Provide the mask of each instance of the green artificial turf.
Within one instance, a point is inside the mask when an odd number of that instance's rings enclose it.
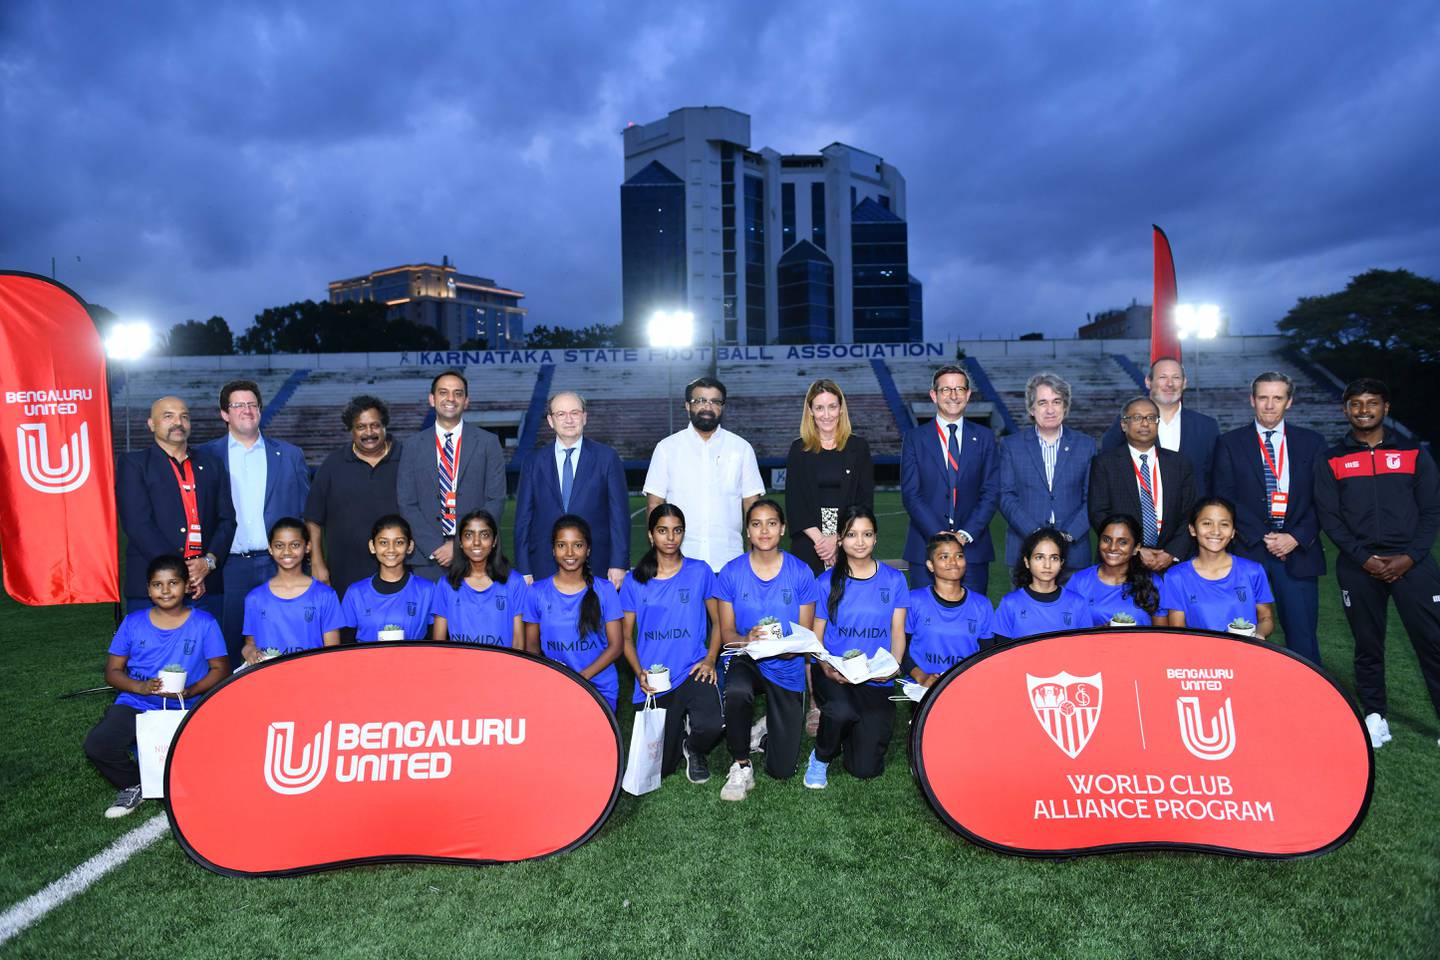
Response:
[[[1269,862],[1177,853],[1124,854],[1055,862],[1016,859],[971,846],[941,824],[921,799],[908,769],[902,707],[886,773],[876,781],[857,783],[836,766],[824,793],[763,777],[745,803],[723,803],[717,798],[728,761],[723,746],[712,755],[712,782],[696,787],[677,775],[645,798],[622,797],[607,825],[585,846],[547,861],[499,867],[401,866],[358,868],[293,879],[245,880],[218,877],[193,864],[168,835],[3,947],[0,954],[41,957],[345,957],[536,956],[658,958],[1013,956],[1061,957],[1440,956],[1440,732],[1398,618],[1392,615],[1388,649],[1393,741],[1376,755],[1376,787],[1368,818],[1353,840],[1334,853],[1307,861]],[[154,802],[120,821],[100,817],[114,793],[83,758],[80,743],[111,697],[57,698],[65,692],[98,685],[113,622],[109,607],[26,608],[0,600],[4,799],[0,807],[0,910],[39,890],[161,810]],[[1350,642],[1332,576],[1322,581],[1321,640],[1325,662],[1346,689],[1353,687]],[[898,558],[905,528],[897,493],[879,494],[882,557]],[[622,727],[629,738],[628,677],[622,668]],[[992,598],[1007,588],[998,563],[992,566]],[[645,543],[637,516],[636,556]]]

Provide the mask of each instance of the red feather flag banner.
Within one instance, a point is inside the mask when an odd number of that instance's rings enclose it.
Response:
[[[81,299],[64,286],[38,275],[0,270],[0,544],[5,592],[22,604],[47,605],[119,601],[115,487],[105,356],[101,339]]]
[[[1154,285],[1152,304],[1151,364],[1162,358],[1182,359],[1174,313],[1177,302],[1177,287],[1173,257],[1167,236],[1158,225],[1153,225]]]

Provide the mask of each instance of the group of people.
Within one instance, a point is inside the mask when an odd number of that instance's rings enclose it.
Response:
[[[742,801],[755,784],[752,756],[761,751],[770,777],[793,776],[806,732],[815,737],[803,782],[821,790],[835,759],[859,779],[882,773],[895,713],[890,676],[853,683],[831,663],[796,655],[752,659],[743,649],[792,623],[811,629],[835,658],[893,656],[901,677],[926,687],[979,649],[1048,632],[1133,624],[1178,626],[1269,637],[1278,621],[1290,649],[1318,665],[1318,578],[1326,570],[1320,530],[1338,545],[1337,574],[1354,639],[1357,685],[1374,747],[1387,741],[1383,646],[1387,598],[1394,598],[1440,713],[1440,570],[1429,553],[1440,523],[1440,479],[1429,453],[1385,426],[1390,396],[1380,380],[1355,380],[1341,398],[1350,432],[1329,450],[1318,433],[1286,422],[1295,386],[1283,372],[1260,373],[1250,388],[1254,422],[1222,435],[1214,419],[1184,406],[1185,370],[1177,360],[1159,359],[1099,443],[1067,426],[1072,390],[1056,373],[1037,373],[1025,386],[1031,425],[1003,438],[964,416],[973,391],[965,368],[945,364],[930,379],[935,417],[904,434],[899,483],[908,524],[903,555],[908,575],[875,557],[874,466],[837,383],[821,378],[808,387],[787,462],[786,508],[766,494],[752,445],[723,427],[727,388],[711,376],[685,386],[686,427],[656,444],[644,483],[648,551],[631,570],[629,496],[615,450],[586,436],[586,400],[573,389],[553,394],[546,409],[555,440],[527,453],[519,472],[511,553],[500,544],[506,492],[503,450],[496,436],[463,418],[470,394],[463,371],[445,371],[430,383],[434,425],[401,442],[388,435],[389,409],[374,396],[356,396],[341,414],[352,443],[329,456],[310,479],[300,449],[260,433],[262,398],[254,381],[231,381],[219,394],[225,436],[191,449],[189,410],[176,396],[155,401],[148,422],[155,444],[120,458],[117,501],[127,539],[126,616],[111,646],[106,678],[121,694],[86,739],[86,753],[119,792],[106,816],[123,816],[140,803],[139,771],[130,755],[136,713],[165,706],[157,671],[164,660],[186,667],[185,699],[203,695],[235,668],[301,649],[388,639],[430,639],[506,646],[567,664],[616,707],[622,655],[635,678],[633,700],[668,707],[661,772],[707,782],[709,755],[723,737],[731,760],[721,798]],[[1005,557],[1014,591],[989,599],[990,523],[997,509],[1007,522]]]

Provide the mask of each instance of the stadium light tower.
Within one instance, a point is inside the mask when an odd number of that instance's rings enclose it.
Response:
[[[669,432],[674,434],[673,397],[673,364],[676,350],[692,346],[694,335],[694,317],[692,312],[685,310],[659,310],[651,315],[647,328],[648,337],[652,347],[667,349],[667,392],[669,416]]]
[[[1216,304],[1177,304],[1174,309],[1174,317],[1178,339],[1185,340],[1192,337],[1204,340],[1214,339],[1218,336],[1221,325],[1221,310]]]
[[[130,383],[133,361],[142,357],[151,350],[153,343],[153,333],[149,324],[141,321],[115,323],[110,329],[104,341],[107,357],[121,363],[125,372],[124,388],[125,414],[125,452],[129,452],[131,448],[131,426]]]

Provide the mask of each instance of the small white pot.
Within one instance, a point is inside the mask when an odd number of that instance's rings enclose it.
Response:
[[[161,682],[161,693],[178,694],[183,693],[186,685],[187,672],[166,672],[162,671],[159,675]]]
[[[377,639],[384,642],[403,641],[405,638],[405,633],[403,629],[383,629],[377,632]]]
[[[1109,626],[1119,628],[1134,627],[1138,625],[1138,622],[1134,621],[1127,622],[1112,620],[1109,622]]]
[[[648,684],[655,693],[665,692],[671,690],[671,680],[669,671],[667,669],[662,671],[647,671],[647,678]]]
[[[765,624],[764,627],[770,634],[770,638],[776,641],[780,641],[784,639],[783,626],[780,622]]]
[[[1250,627],[1252,628],[1242,630],[1238,628],[1228,628],[1227,632],[1233,635],[1252,637],[1252,638],[1256,636],[1256,627]]]

